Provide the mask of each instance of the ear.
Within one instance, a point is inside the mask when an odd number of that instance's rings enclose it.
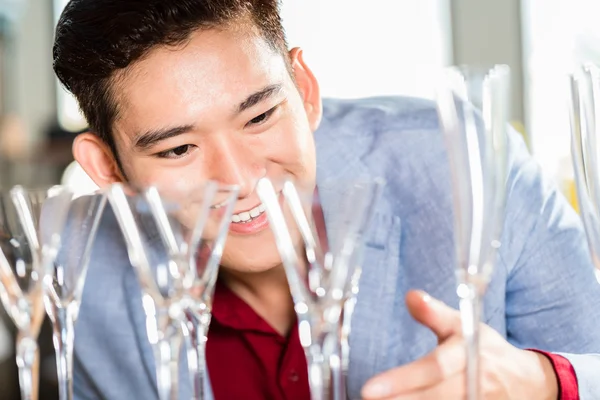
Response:
[[[320,89],[317,81],[313,73],[304,61],[303,50],[299,48],[295,48],[289,51],[290,60],[294,73],[297,86],[303,99],[304,105],[309,121],[310,126],[313,133],[318,127],[322,117],[322,102],[320,94]]]
[[[90,132],[86,132],[77,136],[73,144],[73,155],[76,160],[95,183],[101,188],[106,187],[114,183],[123,182],[124,180],[114,156],[109,146],[101,139],[96,135]]]

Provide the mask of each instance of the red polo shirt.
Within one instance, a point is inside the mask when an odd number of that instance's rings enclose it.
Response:
[[[215,290],[212,319],[208,335],[207,350],[207,363],[214,395],[216,400],[309,400],[310,396],[305,355],[300,343],[297,329],[292,329],[287,338],[278,333],[246,303],[219,281]],[[558,377],[560,400],[579,400],[577,379],[572,365],[562,356],[541,352],[550,358]]]
[[[287,337],[283,337],[277,332],[247,304],[230,290],[226,285],[218,281],[215,291],[212,316],[207,345],[207,363],[212,387],[216,400],[235,400],[239,399],[250,400],[305,400],[310,399],[305,353],[299,341],[298,329],[292,329]]]

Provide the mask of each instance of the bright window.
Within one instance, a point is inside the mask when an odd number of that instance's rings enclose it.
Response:
[[[367,1],[329,0],[288,0],[283,3],[282,15],[290,46],[301,46],[305,51],[305,58],[320,82],[323,97],[351,98],[378,95],[405,95],[432,98],[434,93],[432,74],[451,60],[451,40],[449,0],[373,0]]]
[[[600,2],[596,0],[523,0],[523,19],[526,102],[528,121],[528,127],[534,154],[546,170],[559,179],[570,173],[570,132],[567,99],[567,75],[585,61],[600,62],[600,25],[597,20],[600,13]]]

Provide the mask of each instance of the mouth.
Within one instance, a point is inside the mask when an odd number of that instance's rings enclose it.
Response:
[[[266,207],[261,203],[260,204],[249,210],[238,213],[237,214],[233,214],[231,218],[231,222],[235,224],[246,224],[251,222],[261,217],[266,211]]]

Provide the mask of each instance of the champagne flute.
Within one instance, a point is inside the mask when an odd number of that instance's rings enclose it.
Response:
[[[600,181],[598,158],[600,154],[600,68],[594,64],[586,63],[575,73],[570,75],[569,80],[570,89],[569,104],[571,127],[571,149],[573,166],[580,212],[584,225],[591,254],[598,273],[600,266]]]
[[[53,340],[56,356],[60,400],[73,400],[73,362],[74,330],[79,310],[93,243],[106,203],[106,198],[104,194],[76,197],[76,193],[65,188],[55,188],[56,195],[47,201],[42,212],[40,224],[44,270],[44,305],[53,325]],[[22,191],[20,198],[23,205],[27,203],[25,193]]]
[[[355,264],[357,253],[363,245],[362,241],[376,197],[377,187],[383,184],[381,180],[367,180],[347,183],[340,197],[339,207],[329,213],[326,230],[324,214],[319,201],[313,191],[307,192],[299,191],[290,179],[275,183],[264,177],[257,185],[257,192],[265,208],[285,270],[297,315],[300,340],[306,354],[311,395],[312,400],[343,399],[345,386],[344,377],[340,370],[340,326],[343,306],[352,290],[353,281],[357,285],[360,266]]]
[[[43,274],[42,254],[39,237],[34,229],[34,236],[29,235],[29,223],[37,227],[43,202],[53,194],[51,189],[31,191],[27,192],[32,211],[22,210],[17,195],[26,189],[16,185],[12,190],[0,192],[0,299],[7,312],[17,327],[16,359],[19,372],[19,381],[22,398],[29,400],[38,398],[39,372],[39,354],[37,340],[44,317],[43,292],[42,284]],[[30,219],[25,218],[29,213]]]
[[[211,321],[212,301],[219,270],[219,264],[221,260],[235,205],[238,198],[239,190],[237,186],[220,185],[213,182],[210,186],[210,190],[200,192],[205,199],[205,206],[200,210],[201,214],[190,238],[188,257],[192,276],[191,287],[186,288],[187,300],[185,307],[186,318],[184,322],[185,337],[188,341],[188,349],[191,353],[188,357],[188,365],[192,380],[194,400],[200,400],[204,398],[204,383],[206,376],[205,364],[206,356],[205,351],[208,329]],[[200,199],[193,193],[187,197],[190,204],[201,204]]]
[[[454,228],[457,263],[457,294],[459,298],[463,334],[466,342],[467,369],[466,374],[466,391],[468,400],[476,400],[480,397],[479,378],[479,326],[482,310],[482,298],[490,280],[503,227],[507,168],[507,124],[510,70],[506,65],[497,65],[489,69],[471,66],[452,67],[447,70],[438,92],[437,105],[440,123],[446,143],[451,175],[454,212]]]
[[[130,259],[141,285],[148,337],[154,351],[157,370],[157,380],[160,399],[178,399],[178,361],[184,338],[193,345],[188,356],[191,376],[196,399],[202,397],[204,370],[204,346],[214,288],[223,245],[238,189],[234,187],[221,187],[215,182],[208,182],[192,189],[174,188],[170,190],[160,190],[156,187],[137,189],[116,184],[109,189],[109,198],[126,242]]]

